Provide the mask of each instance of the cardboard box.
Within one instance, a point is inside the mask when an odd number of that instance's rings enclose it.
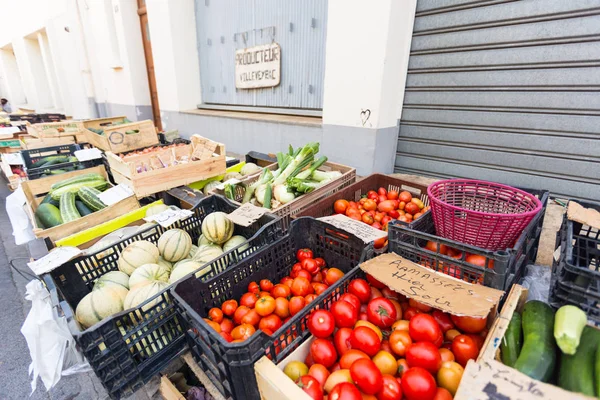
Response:
[[[405,259],[393,253],[387,253],[361,264],[360,268],[365,272],[370,274],[379,280],[387,283],[390,288],[403,295],[435,308],[457,315],[464,315],[482,317],[487,316],[488,320],[487,324],[490,328],[499,317],[498,305],[504,292],[478,285],[472,284],[426,268]],[[311,337],[280,363],[276,365],[266,357],[261,358],[255,365],[255,371],[259,389],[264,400],[310,400],[309,396],[284,374],[283,370],[289,362],[297,360],[304,361],[310,349]]]

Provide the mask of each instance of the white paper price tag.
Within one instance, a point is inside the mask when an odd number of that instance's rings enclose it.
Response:
[[[2,158],[7,164],[12,165],[24,165],[24,163],[20,152],[18,153],[6,153],[2,154]]]
[[[100,159],[102,156],[102,154],[100,150],[96,148],[89,148],[91,149],[86,149],[75,151],[74,154],[77,159],[82,162],[96,159]]]
[[[318,218],[317,219],[330,224],[345,231],[353,234],[364,241],[365,243],[369,243],[380,238],[387,236],[387,232],[374,228],[363,222],[354,220],[342,214],[337,214],[335,215],[326,217]]]
[[[166,228],[170,226],[176,222],[181,220],[187,218],[194,213],[188,210],[183,210],[176,207],[172,206],[173,207],[160,213],[145,218],[143,219],[149,222],[155,222]]]
[[[45,256],[35,261],[28,263],[29,268],[38,276],[51,271],[70,260],[83,254],[83,251],[76,247],[66,246],[68,247],[58,247]]]
[[[107,190],[99,194],[98,196],[101,201],[108,206],[115,204],[124,199],[134,195],[133,190],[128,186],[124,184],[120,184]]]
[[[247,227],[251,225],[256,221],[262,217],[268,210],[264,208],[255,206],[249,203],[245,203],[231,213],[227,215],[227,218],[236,224],[242,226]]]
[[[215,187],[220,190],[224,190],[226,184],[234,185],[237,184],[241,182],[240,180],[235,178],[232,178],[220,184],[219,185]]]

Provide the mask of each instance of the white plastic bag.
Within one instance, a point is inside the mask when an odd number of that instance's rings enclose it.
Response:
[[[58,317],[52,307],[50,296],[49,292],[39,280],[31,280],[26,287],[26,299],[32,301],[32,307],[22,327],[21,331],[27,342],[32,360],[29,369],[29,373],[32,378],[32,394],[37,386],[37,378],[41,378],[48,391],[60,380],[61,375],[70,375],[75,373],[86,372],[91,370],[83,356],[76,347],[76,343],[69,331],[65,317]]]
[[[15,238],[15,244],[20,245],[35,239],[32,229],[33,229],[29,218],[24,209],[26,202],[26,198],[20,185],[17,190],[6,198],[6,209],[13,228],[13,235]]]

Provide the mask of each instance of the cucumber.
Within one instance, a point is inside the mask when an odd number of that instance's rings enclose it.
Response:
[[[56,169],[54,170],[49,170],[50,175],[59,175],[67,172],[67,170],[63,169]]]
[[[556,364],[557,357],[555,340],[553,335],[554,321],[554,312],[550,306],[540,301],[533,300],[526,303],[522,317],[523,338],[524,338],[522,349],[514,365],[514,368],[534,379],[546,382],[552,377]]]
[[[501,352],[501,358],[503,363],[508,366],[513,367],[518,358],[521,348],[523,339],[522,334],[522,330],[521,315],[515,311],[512,317],[500,346]]]
[[[47,158],[48,160],[40,167],[46,167],[54,165],[68,162],[69,158],[68,156],[52,156]]]
[[[589,326],[585,326],[582,334],[580,343],[574,355],[562,354],[558,381],[558,385],[562,388],[569,391],[580,393],[593,397],[597,395],[594,378],[596,374],[595,370],[597,349],[600,342],[600,331]]]
[[[92,213],[93,211],[88,208],[82,201],[78,200],[76,200],[75,205],[79,213],[82,217],[88,215]]]
[[[35,212],[35,215],[41,222],[46,229],[54,227],[59,225],[63,223],[59,209],[55,206],[48,203],[44,203],[40,204]]]
[[[75,194],[70,192],[66,192],[61,195],[60,202],[60,211],[61,217],[64,223],[70,222],[75,220],[81,218],[81,216],[78,211],[75,204]]]
[[[82,202],[92,211],[99,211],[107,206],[98,198],[99,191],[93,188],[83,186],[85,187],[80,188],[77,194]]]
[[[54,205],[55,207],[59,207],[60,204],[59,201],[53,199],[50,194],[47,194],[43,199],[41,203],[40,204],[48,203]]]
[[[105,179],[102,175],[94,173],[86,174],[76,176],[56,183],[51,186],[51,189],[54,190],[58,189],[62,187],[67,186],[74,184],[88,181],[92,181],[105,180]]]
[[[104,180],[89,180],[86,181],[61,187],[60,189],[52,190],[51,195],[53,199],[60,199],[63,193],[68,192],[76,193],[83,187],[91,187],[95,188],[99,190],[104,190],[109,184]]]

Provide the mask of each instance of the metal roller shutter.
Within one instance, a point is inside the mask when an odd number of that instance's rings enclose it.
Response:
[[[516,186],[546,189],[558,196],[600,200],[600,0],[486,0],[418,0],[396,159],[396,171],[447,177],[468,177],[497,181]]]

